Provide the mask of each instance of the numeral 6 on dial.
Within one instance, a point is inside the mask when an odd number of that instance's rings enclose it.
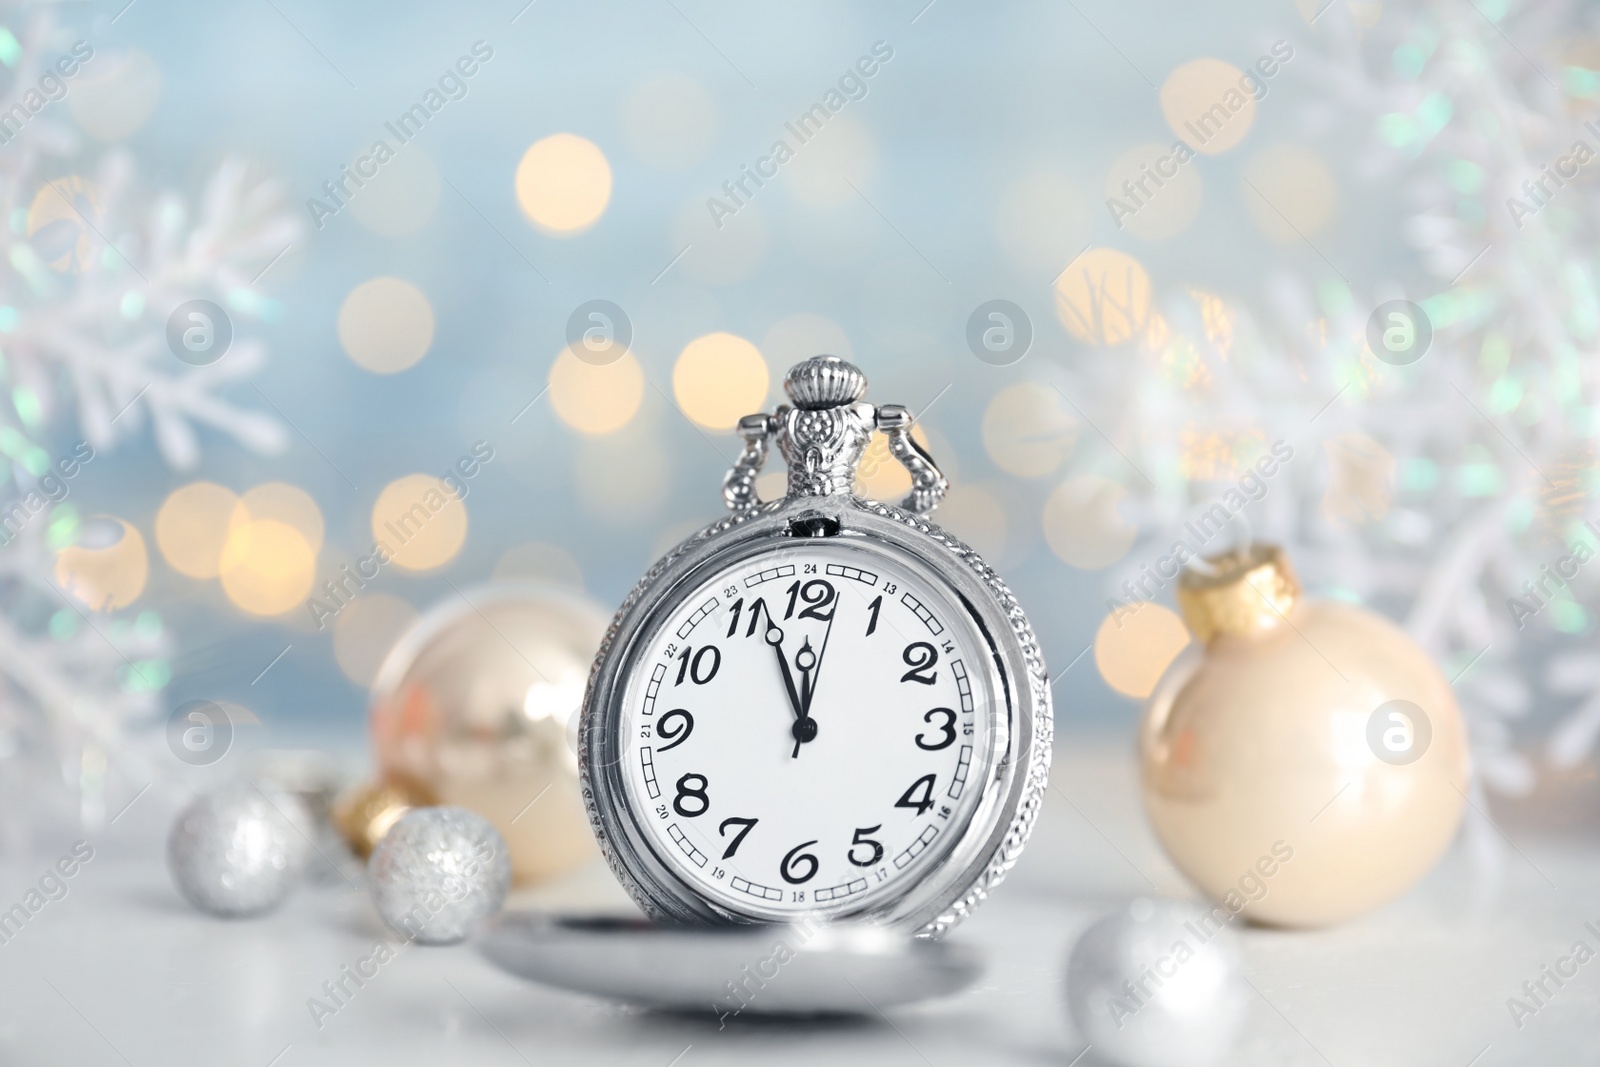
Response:
[[[784,880],[791,884],[802,884],[814,877],[819,868],[819,861],[814,855],[800,851],[817,843],[816,839],[804,842],[792,849],[784,856],[780,866],[780,873]],[[802,864],[809,864],[802,874],[800,868]]]

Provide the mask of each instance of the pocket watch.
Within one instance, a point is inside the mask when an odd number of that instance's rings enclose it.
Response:
[[[927,520],[948,485],[912,432],[913,416],[904,406],[865,404],[866,377],[844,359],[821,355],[793,366],[783,384],[791,403],[739,421],[743,449],[723,483],[728,516],[683,542],[654,564],[621,605],[597,654],[585,695],[578,739],[583,795],[597,840],[619,880],[647,915],[657,920],[705,924],[793,922],[802,916],[871,922],[923,936],[940,936],[964,918],[1001,881],[1024,847],[1042,802],[1051,753],[1052,715],[1046,668],[1030,625],[1013,594],[977,553]],[[875,430],[912,477],[913,488],[897,507],[854,494],[856,468]],[[774,441],[788,468],[787,494],[777,501],[758,501],[754,484]]]

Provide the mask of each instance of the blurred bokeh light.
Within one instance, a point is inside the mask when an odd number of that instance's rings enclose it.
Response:
[[[604,212],[611,197],[612,172],[604,153],[593,142],[572,133],[556,133],[535,142],[522,157],[515,174],[516,198],[527,218],[542,230],[557,236],[572,236],[592,226]]]

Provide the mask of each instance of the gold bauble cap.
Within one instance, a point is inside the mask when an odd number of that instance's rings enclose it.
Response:
[[[424,786],[401,779],[362,784],[334,800],[331,813],[333,822],[352,851],[363,860],[367,859],[377,844],[394,824],[412,808],[434,805],[438,802]]]
[[[1185,570],[1179,581],[1177,597],[1186,624],[1201,642],[1208,642],[1217,634],[1244,635],[1270,630],[1282,624],[1302,591],[1287,557],[1277,545],[1255,544],[1204,560],[1211,571]]]

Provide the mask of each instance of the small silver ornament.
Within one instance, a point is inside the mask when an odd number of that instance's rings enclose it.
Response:
[[[1066,987],[1070,1013],[1081,1035],[1101,1061],[1126,1067],[1206,1067],[1219,1061],[1232,1047],[1249,1002],[1240,972],[1236,936],[1228,926],[1236,917],[1221,905],[1209,911],[1197,906],[1140,899],[1092,924],[1073,947],[1068,964]]]
[[[374,850],[368,865],[371,895],[378,912],[389,926],[406,938],[422,944],[451,944],[461,941],[500,909],[509,890],[512,866],[504,838],[486,819],[464,808],[444,806],[413,809],[396,822]]]
[[[269,784],[246,781],[226,786],[196,798],[177,816],[168,838],[168,866],[176,888],[191,905],[202,911],[222,917],[241,917],[263,913],[281,904],[299,879],[306,865],[313,820],[299,799]]]
[[[361,863],[348,853],[342,838],[333,824],[331,810],[334,799],[343,785],[339,765],[330,754],[315,750],[275,749],[258,753],[251,762],[250,777],[259,783],[270,783],[301,801],[311,819],[310,842],[305,878],[311,884],[343,884],[353,879]]]

